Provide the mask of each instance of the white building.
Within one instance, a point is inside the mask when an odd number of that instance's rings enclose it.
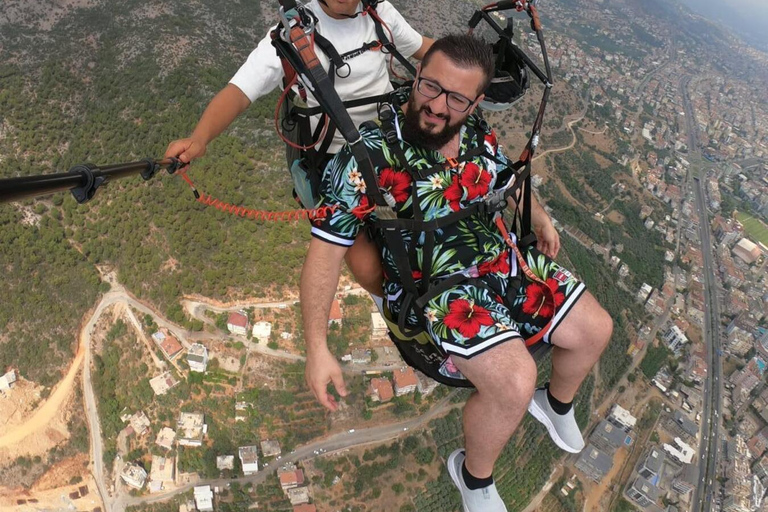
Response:
[[[231,312],[228,318],[227,326],[229,331],[234,334],[239,334],[245,336],[247,333],[248,321],[248,317],[241,312]]]
[[[688,339],[681,329],[676,325],[672,325],[663,335],[663,339],[671,351],[676,352],[685,344],[689,341]]]
[[[165,394],[178,383],[170,372],[166,372],[149,380],[149,383],[153,390],[156,395],[164,395]]]
[[[195,504],[199,512],[213,512],[213,493],[209,484],[204,486],[198,486],[194,487],[194,494]]]
[[[195,343],[188,349],[187,360],[191,371],[203,373],[207,370],[208,354],[206,347],[199,343]]]
[[[193,446],[197,447],[201,446],[204,436],[207,431],[207,426],[204,421],[204,413],[195,413],[181,412],[177,423],[178,431],[178,444],[185,446]]]
[[[643,283],[641,287],[636,296],[638,302],[645,303],[648,298],[653,291],[652,287],[646,283]]]
[[[234,455],[226,455],[224,456],[217,456],[216,461],[217,469],[222,470],[228,469],[229,470],[234,470]]]
[[[252,330],[252,334],[253,338],[257,340],[258,343],[267,344],[270,339],[272,328],[272,323],[264,321],[254,323]]]
[[[126,465],[121,472],[120,476],[123,481],[130,487],[137,489],[143,488],[147,478],[147,473],[140,465],[130,463]]]
[[[176,436],[176,432],[172,429],[168,427],[163,427],[159,432],[156,439],[155,443],[159,446],[167,450],[171,449]]]
[[[372,339],[377,339],[386,338],[388,334],[388,328],[386,323],[382,316],[378,311],[371,312],[372,329],[371,336]]]
[[[15,383],[17,379],[15,370],[12,369],[5,374],[0,377],[0,391],[10,390],[11,385]]]
[[[664,443],[663,447],[666,452],[679,462],[685,464],[690,464],[693,460],[695,454],[695,450],[684,442],[677,436],[674,440],[675,445],[671,445]]]
[[[150,493],[155,493],[167,488],[174,483],[174,459],[153,455],[151,464],[149,489]]]
[[[238,452],[244,476],[252,475],[258,472],[258,459],[257,446],[247,446],[239,447]]]
[[[637,420],[630,412],[619,405],[615,403],[607,419],[627,432],[635,428]]]
[[[260,444],[263,456],[268,457],[273,457],[281,455],[281,447],[279,441],[275,440],[263,440]]]

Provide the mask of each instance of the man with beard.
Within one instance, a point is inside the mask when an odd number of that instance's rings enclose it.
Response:
[[[525,247],[517,257],[487,214],[474,212],[435,231],[431,254],[424,256],[425,238],[403,229],[400,234],[413,263],[412,276],[418,283],[423,275],[430,275],[431,297],[423,308],[403,306],[404,288],[391,246],[383,239],[380,243],[384,265],[386,309],[393,320],[407,314],[407,325],[424,325],[430,339],[446,357],[446,365],[454,365],[476,388],[464,407],[465,448],[452,453],[446,463],[451,477],[461,493],[465,512],[497,512],[507,510],[493,483],[493,466],[527,409],[545,426],[557,446],[575,454],[585,446],[571,405],[578,389],[608,343],[612,329],[611,318],[577,279],[553,260],[560,248],[558,235],[544,209],[534,200],[532,204],[532,221],[539,247]],[[383,193],[390,195],[397,218],[430,221],[461,211],[512,184],[514,177],[492,131],[474,112],[495,70],[490,46],[468,35],[453,35],[437,40],[422,60],[412,91],[400,91],[404,105],[395,111],[394,126],[399,138],[387,137],[382,128],[364,125],[362,132]],[[307,350],[306,381],[321,404],[333,411],[339,406],[326,387],[331,382],[340,396],[347,396],[340,366],[326,345],[328,311],[338,283],[339,269],[346,250],[377,213],[366,195],[366,185],[348,148],[344,148],[328,166],[321,189],[326,206],[337,206],[332,215],[316,223],[301,278],[301,301]],[[523,341],[542,332],[544,341],[553,344],[551,380],[546,387],[535,390],[537,368]],[[476,148],[485,148],[477,157],[465,158]],[[468,278],[446,287],[458,275]],[[534,278],[519,280],[522,271]],[[420,266],[425,260],[432,261],[428,269]]]

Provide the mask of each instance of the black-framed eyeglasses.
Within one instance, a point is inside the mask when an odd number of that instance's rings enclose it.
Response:
[[[438,98],[441,94],[446,94],[446,104],[451,109],[462,113],[468,110],[477,98],[473,100],[466,97],[459,93],[445,89],[436,82],[430,79],[422,77],[418,77],[416,83],[416,88],[420,93],[428,98],[433,99]]]

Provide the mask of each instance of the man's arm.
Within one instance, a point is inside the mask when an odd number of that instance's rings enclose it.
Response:
[[[535,194],[531,194],[531,216],[533,229],[537,236],[537,249],[552,259],[556,257],[560,249],[560,243],[559,234],[555,228],[550,217],[538,201]]]
[[[328,383],[332,382],[337,392],[343,397],[347,394],[340,366],[335,357],[330,352],[327,345],[327,327],[331,305],[337,289],[341,264],[348,248],[328,243],[312,237],[301,275],[300,298],[307,354],[305,378],[310,389],[321,404],[333,412],[338,406],[335,399],[327,390]]]
[[[166,157],[178,157],[182,162],[186,163],[205,154],[208,144],[231,125],[231,123],[257,99],[267,94],[278,86],[283,75],[283,70],[280,60],[272,46],[270,33],[268,32],[230,81],[210,102],[190,137],[171,142],[165,154]]]
[[[550,217],[541,205],[536,197],[532,192],[531,197],[531,219],[533,231],[537,236],[537,249],[549,257],[553,259],[558,255],[561,246],[560,243],[559,235],[552,222]],[[510,196],[508,199],[508,204],[510,208],[515,209],[516,205],[516,201]]]
[[[250,100],[238,87],[229,83],[225,88],[220,91],[211,101],[204,112],[190,137],[171,142],[166,150],[165,157],[177,157],[184,163],[188,163],[193,159],[204,156],[208,144],[220,134],[244,111],[250,106]]]
[[[432,45],[434,43],[434,39],[422,35],[422,46],[411,56],[418,60],[422,60],[424,55]]]

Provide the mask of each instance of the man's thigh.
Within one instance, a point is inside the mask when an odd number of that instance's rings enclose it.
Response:
[[[466,359],[471,359],[496,346],[511,340],[519,344],[524,350],[524,346],[510,311],[501,295],[489,287],[472,284],[462,284],[451,288],[435,297],[427,303],[424,312],[427,330],[435,345],[446,354],[460,356]]]
[[[567,318],[573,317],[576,312],[575,308],[586,291],[586,287],[568,270],[538,251],[534,246],[524,252],[527,265],[537,280],[531,279],[518,269],[521,280],[518,285],[516,293],[512,293],[509,302],[512,317],[518,330],[526,340],[546,328],[547,330],[543,337],[543,342],[552,343],[551,336]]]
[[[557,329],[550,331],[551,343],[555,346],[570,350],[583,347],[595,337],[611,330],[612,322],[609,315],[600,305],[591,293],[585,291],[578,299],[558,324]]]
[[[502,296],[491,285],[463,284],[449,289],[431,300],[425,309],[427,330],[435,345],[448,356],[440,372],[453,366],[479,390],[489,390],[502,396],[515,395],[532,386],[536,378],[536,365],[516,327]]]

